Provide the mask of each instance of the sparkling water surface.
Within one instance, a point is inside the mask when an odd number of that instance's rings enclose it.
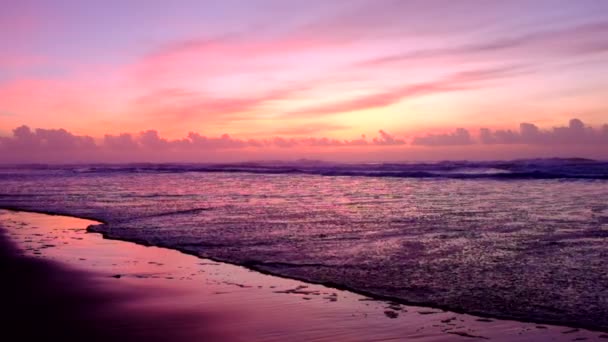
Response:
[[[441,177],[372,175],[376,167],[358,176],[328,175],[326,166],[322,172],[270,172],[235,169],[226,170],[165,167],[124,168],[120,167],[53,167],[5,168],[0,172],[0,206],[52,212],[100,219],[107,223],[91,228],[110,237],[169,247],[202,256],[244,265],[275,274],[323,283],[407,302],[485,315],[608,329],[608,181],[601,175],[606,166],[592,166],[593,177],[527,177],[503,178],[500,174],[513,173],[513,169],[495,168],[483,164],[483,168],[441,169]],[[580,174],[588,175],[583,166],[576,169]],[[460,176],[466,174],[483,175],[471,178]]]

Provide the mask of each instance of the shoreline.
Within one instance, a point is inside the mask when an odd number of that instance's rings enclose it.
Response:
[[[48,215],[53,216],[63,216],[94,221],[98,223],[86,226],[86,231],[90,233],[100,234],[104,239],[132,243],[143,246],[150,247],[156,247],[171,250],[203,260],[207,259],[212,261],[231,265],[254,271],[259,273],[284,279],[295,280],[311,284],[323,286],[342,291],[346,291],[376,300],[397,303],[401,305],[423,307],[435,310],[449,311],[457,314],[477,316],[482,319],[512,320],[524,323],[529,323],[543,325],[552,325],[561,326],[578,329],[583,329],[603,333],[608,333],[608,329],[602,329],[601,327],[591,326],[574,322],[528,319],[506,315],[492,315],[481,312],[474,312],[461,310],[457,308],[440,306],[425,302],[411,302],[398,297],[385,296],[365,291],[334,283],[317,282],[313,280],[302,277],[287,276],[282,274],[269,271],[254,265],[237,263],[210,256],[200,256],[194,253],[173,248],[169,246],[150,244],[143,240],[131,239],[127,239],[119,237],[115,237],[107,233],[93,230],[92,227],[98,224],[108,224],[106,221],[91,217],[74,215],[48,211],[25,209],[14,207],[0,206],[0,210],[6,210],[14,212],[23,212]]]
[[[437,312],[438,308],[432,308],[427,306],[413,305],[404,305],[391,299],[384,299],[370,298],[370,296],[362,296],[354,291],[346,290],[334,287],[329,287],[325,284],[315,284],[305,280],[305,285],[301,285],[302,281],[257,271],[251,272],[252,267],[248,267],[243,265],[236,265],[220,261],[220,268],[230,268],[233,273],[235,268],[241,269],[240,273],[254,273],[253,278],[268,278],[268,281],[279,283],[283,282],[290,283],[301,283],[295,287],[296,291],[290,293],[293,294],[304,296],[304,302],[309,302],[311,298],[310,291],[300,289],[298,294],[297,288],[301,286],[325,289],[322,291],[334,291],[347,294],[349,296],[360,297],[356,300],[360,303],[367,301],[375,303],[382,309],[378,313],[385,316],[383,319],[389,318],[388,321],[392,321],[393,315],[400,316],[405,316],[407,312],[418,312],[421,317],[427,317],[434,316],[440,313],[444,316],[467,317],[472,317],[472,321],[479,321],[487,325],[495,325],[493,324],[503,325],[507,323],[513,326],[520,327],[524,326],[531,331],[536,323],[488,319],[478,315],[473,316],[469,314],[464,314],[452,311],[445,311]],[[101,234],[97,233],[93,234],[87,233],[91,237],[98,235],[108,241],[114,241],[123,248],[133,248],[128,245],[137,246],[144,249],[148,248],[152,248],[166,251],[162,253],[176,254],[184,257],[176,257],[177,259],[194,258],[201,263],[208,261],[217,262],[210,258],[201,258],[197,256],[172,249],[154,246],[152,247],[144,247],[141,245],[133,242],[117,239],[108,239]],[[67,215],[59,214],[40,213],[33,211],[25,211],[12,208],[10,209],[5,209],[17,215],[24,212],[33,213],[32,215],[45,215],[57,217],[68,217]],[[576,327],[553,326],[554,328],[568,331],[581,329]],[[463,332],[462,337],[475,337],[482,338],[485,336]],[[443,335],[451,336],[454,339],[454,334],[459,335],[458,331],[443,331]],[[248,288],[249,285],[243,284],[242,280],[235,283],[244,286],[243,289]],[[393,308],[398,307],[398,310],[383,310],[383,308],[387,308],[393,306]],[[278,296],[279,292],[271,291],[270,296]],[[439,323],[443,322],[447,319],[439,319],[433,323]],[[548,327],[537,327],[538,330],[544,330]],[[315,313],[320,308],[316,308],[311,312]],[[436,338],[429,338],[429,340],[441,340]],[[284,290],[289,292],[295,288],[293,288]],[[266,294],[263,299],[268,299]],[[487,326],[492,330],[495,328]],[[300,303],[302,298],[298,298]],[[232,284],[231,286],[239,286]],[[251,276],[247,275],[248,279]],[[526,335],[521,335],[522,338]]]
[[[197,338],[208,340],[237,341],[209,328],[214,319],[212,315],[202,315],[191,312],[168,309],[163,311],[146,311],[130,305],[146,301],[151,294],[138,291],[134,288],[106,286],[96,273],[72,267],[59,261],[43,257],[36,252],[30,254],[15,242],[11,231],[2,226],[6,223],[0,221],[0,265],[3,271],[3,279],[0,283],[0,288],[3,299],[3,333],[7,336],[17,337],[24,341],[44,340],[71,341],[91,341],[95,342],[114,341],[118,342],[141,341],[159,342],[172,340],[185,342]],[[169,336],[165,333],[174,328],[177,322],[192,324],[192,330],[176,331]],[[194,328],[194,323],[199,324],[207,323],[204,327]]]
[[[553,325],[576,329],[584,329],[601,333],[608,333],[608,329],[603,329],[574,322],[549,321],[530,319],[521,319],[517,317],[506,315],[491,315],[479,312],[463,311],[455,308],[433,305],[433,303],[417,302],[411,302],[398,297],[384,296],[338,284],[327,282],[319,282],[301,277],[283,275],[279,273],[275,273],[249,264],[242,264],[208,256],[202,257],[196,254],[162,245],[150,244],[143,240],[129,239],[114,237],[104,232],[99,232],[91,230],[87,226],[87,231],[91,233],[100,234],[105,239],[117,241],[134,243],[142,246],[162,248],[177,251],[183,254],[193,256],[205,261],[205,259],[234,266],[240,267],[266,275],[284,279],[295,280],[310,284],[323,286],[333,289],[354,293],[374,300],[397,303],[401,305],[410,306],[423,307],[432,310],[440,310],[462,315],[470,315],[478,317],[481,319],[504,320],[511,320],[523,323],[528,323],[542,325]]]

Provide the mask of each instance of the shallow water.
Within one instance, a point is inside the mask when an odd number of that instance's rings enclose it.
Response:
[[[56,292],[68,294],[89,293],[89,300],[75,300],[86,305],[80,309],[61,304],[47,306],[52,318],[61,320],[61,314],[80,318],[79,331],[85,331],[85,336],[74,340],[133,341],[293,341],[338,341],[345,342],[398,341],[443,342],[475,338],[509,342],[602,340],[608,336],[602,333],[567,327],[484,318],[441,310],[399,304],[391,301],[375,300],[345,291],[250,271],[242,267],[198,258],[165,248],[148,247],[121,241],[104,239],[98,234],[86,232],[85,228],[95,222],[70,217],[0,210],[0,239],[6,234],[26,258],[32,261],[52,260],[54,266],[45,270],[49,276],[42,289],[33,284],[35,294],[46,293],[56,299]],[[32,311],[38,313],[40,302],[24,289],[23,296],[14,296],[27,324],[38,326],[50,322],[32,317]],[[40,340],[49,335],[49,329],[73,335],[73,319],[62,319],[67,325],[53,324],[41,330]],[[10,277],[6,281],[25,281],[24,286],[33,286],[22,276]],[[101,303],[91,303],[90,295],[103,295]],[[116,335],[109,338],[99,334],[104,332]],[[53,289],[53,280],[62,282]],[[28,307],[23,305],[24,299],[30,299]],[[81,274],[76,278],[65,271]],[[57,336],[56,340],[65,340],[65,336]]]
[[[492,177],[373,177],[332,176],[322,175],[318,172],[210,172],[187,168],[170,169],[164,166],[130,168],[78,167],[19,169],[4,169],[0,176],[0,205],[96,218],[108,223],[93,228],[112,237],[169,247],[204,256],[246,265],[272,273],[349,288],[366,293],[397,298],[403,301],[486,315],[608,329],[608,181],[601,177],[531,178],[504,179]],[[465,173],[488,174],[488,166],[482,168]],[[606,170],[596,164],[592,169],[601,175]],[[465,174],[443,169],[444,174]],[[576,171],[588,175],[583,166]]]

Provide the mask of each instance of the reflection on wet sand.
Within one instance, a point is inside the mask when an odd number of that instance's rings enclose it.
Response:
[[[374,300],[348,292],[252,272],[244,268],[197,258],[171,250],[103,239],[97,234],[86,233],[84,228],[92,222],[68,217],[3,211],[0,215],[0,225],[21,251],[11,247],[4,239],[1,261],[9,272],[3,293],[13,293],[8,304],[11,323],[26,321],[41,328],[20,332],[27,337],[50,336],[65,340],[88,339],[91,335],[101,340],[203,340],[222,341],[243,340],[283,341],[288,336],[290,340],[363,341],[398,339],[415,339],[430,341],[451,341],[457,338],[528,341],[545,339],[569,341],[580,338],[597,339],[604,334],[562,327],[488,319],[438,310]]]

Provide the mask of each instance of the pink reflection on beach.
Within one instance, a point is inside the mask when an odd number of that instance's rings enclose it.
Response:
[[[539,329],[533,324],[494,320],[480,320],[476,317],[437,310],[371,300],[360,295],[316,285],[265,275],[239,267],[190,256],[172,250],[104,239],[98,234],[87,233],[83,228],[96,222],[75,218],[26,213],[0,212],[2,226],[9,231],[10,236],[27,255],[58,261],[75,269],[93,273],[95,288],[115,290],[120,289],[132,294],[130,300],[120,300],[116,308],[138,312],[153,313],[159,317],[168,313],[186,313],[183,320],[173,322],[175,329],[198,330],[200,334],[212,332],[223,340],[250,340],[283,341],[288,336],[290,340],[361,341],[407,338],[415,338],[425,341],[452,341],[456,335],[486,337],[508,341],[547,338],[555,340],[570,340],[575,337],[596,336],[588,331],[578,330],[574,333],[562,334],[566,328],[547,326]]]

